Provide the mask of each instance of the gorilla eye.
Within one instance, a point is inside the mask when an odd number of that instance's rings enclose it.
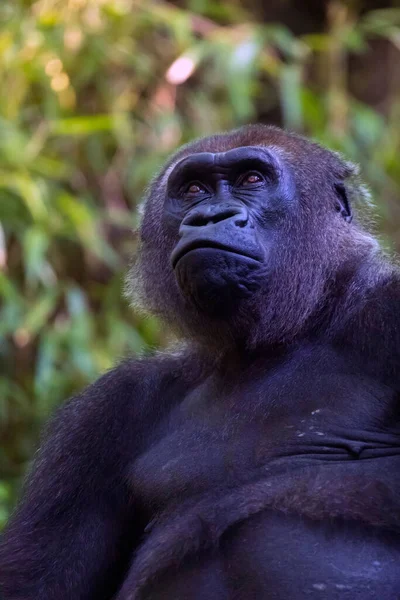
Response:
[[[251,172],[253,173],[248,173],[243,176],[239,181],[239,185],[245,186],[255,184],[263,181],[263,180],[262,176],[257,173]]]
[[[205,192],[205,188],[200,185],[201,184],[195,183],[191,183],[185,188],[184,193],[186,194],[193,195]]]

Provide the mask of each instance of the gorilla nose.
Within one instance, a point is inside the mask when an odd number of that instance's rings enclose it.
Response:
[[[197,208],[190,212],[183,220],[180,229],[180,233],[184,233],[196,227],[204,227],[226,221],[232,221],[233,226],[244,227],[248,221],[248,214],[245,207],[213,206],[204,206],[206,207]]]

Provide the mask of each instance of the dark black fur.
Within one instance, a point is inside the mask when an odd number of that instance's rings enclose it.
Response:
[[[252,126],[231,133],[200,140],[179,150],[152,184],[145,204],[139,256],[133,266],[129,286],[137,304],[168,321],[183,341],[170,353],[123,363],[59,410],[32,469],[21,502],[10,523],[0,549],[0,588],[5,600],[197,599],[206,600],[304,600],[309,599],[394,600],[400,597],[400,271],[383,256],[375,239],[359,221],[356,206],[366,198],[353,166],[320,146],[275,128]],[[242,185],[243,167],[261,176],[253,186]],[[192,180],[201,185],[188,191]],[[210,250],[209,244],[226,248]]]

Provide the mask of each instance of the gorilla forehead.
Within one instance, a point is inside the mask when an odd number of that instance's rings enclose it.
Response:
[[[339,155],[296,133],[289,133],[276,127],[267,125],[248,125],[232,131],[198,139],[180,148],[165,167],[164,173],[168,172],[182,160],[192,154],[206,153],[217,154],[227,154],[232,150],[248,147],[268,151],[268,147],[281,150],[288,156],[293,158],[296,165],[301,169],[306,169],[314,163],[313,168],[315,177],[315,160],[323,170],[341,178],[350,175],[354,167],[351,163],[342,160]]]
[[[174,166],[173,173],[178,169],[191,169],[191,167],[202,168],[230,168],[243,161],[261,160],[263,161],[267,160],[275,164],[276,160],[267,147],[259,146],[240,146],[227,151],[217,152],[194,152],[182,159]]]

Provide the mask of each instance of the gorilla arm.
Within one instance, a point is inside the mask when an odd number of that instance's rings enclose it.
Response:
[[[116,428],[118,424],[112,416],[119,416],[112,401],[119,396],[126,398],[128,382],[120,380],[118,370],[108,374],[62,408],[53,422],[49,436],[37,459],[27,485],[24,498],[9,526],[0,553],[0,588],[7,600],[47,599],[60,597],[91,598],[96,585],[96,592],[101,597],[101,584],[105,582],[116,556],[121,529],[128,504],[127,495],[121,484],[121,450],[116,447]],[[109,452],[108,444],[114,448]]]
[[[400,276],[398,271],[395,269],[377,276],[378,282],[369,291],[364,291],[364,298],[360,303],[364,307],[353,315],[350,307],[336,340],[339,346],[343,348],[347,347],[353,356],[358,356],[364,369],[376,378],[393,390],[400,400]]]
[[[180,396],[171,379],[171,359],[148,359],[123,364],[101,378],[82,394],[71,400],[59,411],[50,428],[50,432],[35,462],[21,503],[11,521],[0,547],[0,595],[7,600],[18,600],[68,598],[83,600],[107,598],[114,592],[133,547],[135,537],[143,524],[137,524],[137,515],[132,517],[131,499],[125,482],[129,465],[139,450],[141,437],[156,418],[162,414],[162,399],[154,411],[155,392],[171,388],[173,393]],[[169,361],[168,369],[162,368]],[[172,398],[165,393],[163,398]]]

